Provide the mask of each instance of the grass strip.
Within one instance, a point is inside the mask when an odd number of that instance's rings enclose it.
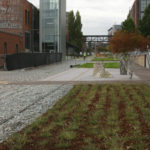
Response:
[[[140,122],[138,121],[138,117],[137,113],[135,113],[133,106],[133,101],[131,101],[129,95],[128,97],[129,93],[126,91],[130,90],[132,93],[131,86],[129,85],[122,85],[122,88],[119,88],[120,94],[121,95],[120,99],[123,100],[124,100],[126,107],[126,120],[128,125],[125,127],[126,131],[127,133],[129,133],[124,136],[122,136],[122,140],[123,146],[126,150],[127,148],[134,149],[140,149],[142,150],[144,146],[143,142],[144,138],[141,134],[140,126]]]
[[[85,125],[85,134],[88,136],[86,137],[88,138],[84,139],[84,143],[85,143],[83,147],[82,148],[86,150],[91,150],[89,149],[97,150],[102,148],[103,149],[104,147],[102,141],[98,138],[101,130],[99,126],[100,126],[100,118],[102,117],[103,113],[103,107],[105,103],[106,99],[107,90],[108,86],[107,85],[103,85],[103,87],[100,93],[99,100],[99,102],[95,105],[95,109],[93,113],[89,116],[87,123],[87,125]]]
[[[120,68],[120,63],[104,63],[104,67],[107,68],[117,69]],[[92,63],[85,63],[87,64],[83,64],[79,66],[77,67],[79,68],[94,68],[94,64]]]
[[[144,117],[144,101],[141,99],[139,97],[136,93],[135,88],[132,87],[134,86],[130,86],[129,90],[128,88],[126,92],[127,93],[128,93],[130,99],[133,103],[132,105],[134,109],[134,112],[137,114],[138,118],[137,118],[139,122],[140,126],[140,131],[141,135],[137,136],[136,137],[136,141],[138,142],[136,148],[138,145],[139,149],[144,150],[150,147],[150,142],[149,144],[150,138],[150,127]],[[134,139],[135,141],[135,138]]]
[[[111,102],[111,104],[107,113],[107,116],[105,126],[103,130],[102,128],[101,136],[103,137],[101,137],[104,141],[106,149],[117,150],[122,149],[122,145],[121,140],[119,135],[120,131],[118,117],[118,108],[119,100],[120,99],[116,98],[115,87],[117,85],[112,85],[109,90],[109,95],[107,95],[107,98],[109,98]]]
[[[88,87],[86,86],[81,86],[77,88],[79,88],[81,87],[81,89],[80,91],[73,99],[68,105],[66,105],[65,109],[61,111],[59,111],[59,115],[54,119],[53,119],[52,123],[47,125],[46,128],[48,128],[50,133],[51,133],[51,136],[49,141],[49,145],[54,148],[55,148],[55,144],[57,143],[56,141],[57,135],[58,137],[60,132],[64,127],[66,123],[66,120],[76,107],[77,105],[80,101],[80,96],[88,90]],[[69,139],[70,138],[73,136],[75,136],[75,133],[71,132],[73,133],[66,132],[66,135],[65,133],[61,136],[64,137],[65,137]],[[50,147],[48,145],[48,144],[44,146]],[[43,140],[45,140],[44,138]]]
[[[69,149],[74,149],[72,148],[76,146],[73,144],[77,142],[79,147],[81,147],[82,143],[82,142],[79,140],[83,138],[81,132],[83,132],[84,128],[86,128],[86,126],[84,126],[85,120],[87,120],[86,116],[87,117],[88,116],[89,108],[92,104],[94,96],[97,90],[98,86],[93,86],[91,90],[91,93],[90,91],[87,98],[85,98],[85,99],[81,104],[81,105],[78,109],[76,113],[74,113],[72,117],[72,121],[64,130],[64,131],[69,129],[71,131],[76,131],[76,137],[72,142],[71,147],[70,145]],[[77,149],[77,146],[76,147]]]
[[[120,61],[120,59],[118,58],[108,57],[106,58],[95,58],[91,60],[93,61]]]

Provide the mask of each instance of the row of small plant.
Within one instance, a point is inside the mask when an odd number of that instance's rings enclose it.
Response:
[[[0,145],[0,149],[4,150],[6,149],[18,149],[23,150],[27,149],[38,150],[42,149],[47,150],[53,150],[57,149],[66,150],[77,150],[81,149],[86,150],[97,150],[101,149],[106,150],[145,150],[150,148],[150,143],[149,145],[150,137],[150,88],[146,85],[137,85],[115,84],[108,85],[78,85],[73,88],[66,96],[57,103],[54,107],[41,117],[37,119],[34,123],[22,131],[14,135],[7,141]]]

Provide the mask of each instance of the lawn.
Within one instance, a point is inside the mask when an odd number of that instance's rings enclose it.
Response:
[[[22,131],[14,135],[6,141],[0,145],[0,150],[81,150],[146,150],[150,150],[150,87],[146,85],[137,85],[115,84],[111,84],[107,85],[77,85],[63,98],[50,110],[41,117],[36,120],[33,124],[26,128]]]
[[[114,68],[115,69],[120,68],[120,63],[104,63],[104,67],[107,68]],[[78,66],[78,68],[93,68],[94,64],[92,63],[88,63]]]
[[[105,58],[95,58],[91,60],[93,61],[120,61],[120,59],[119,58],[107,57]]]

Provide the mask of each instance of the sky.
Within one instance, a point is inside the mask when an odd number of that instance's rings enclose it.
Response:
[[[82,20],[83,28],[82,30],[84,35],[103,35],[108,34],[108,29],[112,27],[112,26],[116,24],[120,24],[126,19],[130,9],[132,7],[134,0],[66,0],[67,2],[67,11],[74,10],[75,13],[78,9],[79,10]],[[28,0],[38,7],[39,7],[39,0]]]

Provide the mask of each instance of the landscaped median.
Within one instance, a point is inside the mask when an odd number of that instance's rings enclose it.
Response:
[[[150,149],[150,90],[149,86],[145,85],[137,85],[115,84],[110,84],[106,85],[77,85],[49,111],[39,118],[31,125],[20,132],[14,135],[0,145],[0,150],[26,150],[30,149],[35,150],[80,150],[78,149],[87,150],[143,150]]]
[[[120,59],[118,58],[109,57],[103,58],[99,58],[95,57],[97,58],[92,59],[92,61],[120,61]]]
[[[104,63],[104,67],[107,68],[112,68],[116,69],[120,68],[120,63]],[[79,66],[76,67],[80,68],[93,68],[94,67],[94,63],[85,63],[87,64],[83,64]]]

